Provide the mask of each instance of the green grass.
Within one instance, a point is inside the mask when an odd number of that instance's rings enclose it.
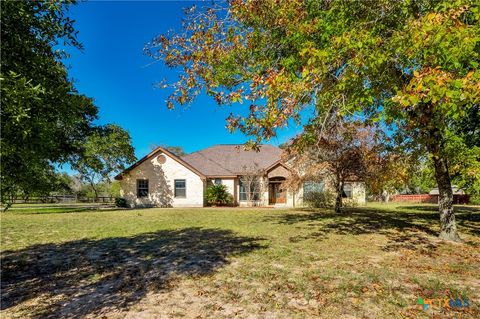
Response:
[[[28,203],[18,203],[20,204],[15,204],[9,208],[8,208],[7,212],[24,213],[34,213],[38,214],[49,213],[65,213],[85,211],[91,211],[99,209],[113,209],[115,205],[106,203],[34,203],[36,204]],[[0,207],[0,211],[4,212],[4,206]]]
[[[122,318],[128,314],[140,314],[145,317],[228,318],[236,317],[315,318],[363,317],[368,318],[426,318],[435,315],[448,317],[479,318],[480,282],[477,277],[480,266],[480,207],[457,206],[457,222],[464,244],[441,243],[436,237],[438,230],[438,214],[434,205],[377,204],[366,207],[346,208],[341,216],[328,211],[223,208],[71,211],[72,207],[66,209],[69,213],[60,213],[61,208],[17,209],[2,214],[2,314],[6,317],[49,317],[81,316]],[[465,309],[442,309],[433,307],[426,313],[416,304],[418,298],[468,298],[471,306]]]

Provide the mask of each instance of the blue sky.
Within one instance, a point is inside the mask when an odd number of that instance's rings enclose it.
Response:
[[[154,37],[171,29],[180,30],[180,25],[183,14],[182,9],[194,3],[185,1],[145,1],[141,2],[129,1],[90,1],[80,3],[70,9],[70,16],[76,20],[75,27],[79,31],[78,38],[85,48],[82,52],[75,49],[67,49],[72,56],[65,61],[79,91],[94,99],[99,109],[99,124],[115,123],[129,131],[138,158],[149,152],[152,144],[180,145],[189,153],[215,144],[230,143],[244,143],[248,138],[239,133],[231,134],[225,128],[225,119],[230,112],[239,113],[245,106],[219,107],[209,96],[200,96],[188,108],[167,109],[165,102],[168,91],[154,88],[154,84],[164,79],[175,81],[178,71],[169,69],[160,62],[154,61],[143,54],[143,46]],[[268,142],[277,146],[300,131],[299,127],[291,126],[279,132],[277,137]]]

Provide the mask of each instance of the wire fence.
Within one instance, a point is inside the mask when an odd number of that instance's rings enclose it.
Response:
[[[12,203],[17,204],[21,203],[28,204],[53,203],[67,203],[71,204],[76,203],[114,203],[116,197],[109,196],[87,197],[81,197],[73,195],[55,195],[51,196],[31,197],[18,197],[13,200]]]

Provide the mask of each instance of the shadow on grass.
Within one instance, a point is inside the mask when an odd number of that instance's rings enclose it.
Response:
[[[370,208],[366,207],[354,208],[344,208],[342,214],[337,214],[331,211],[319,211],[305,210],[301,213],[288,213],[270,217],[268,220],[284,224],[298,224],[314,230],[311,234],[304,236],[296,236],[289,239],[294,242],[309,239],[324,239],[330,234],[351,235],[374,234],[381,234],[387,236],[388,242],[382,250],[390,251],[397,250],[402,248],[416,250],[422,249],[428,251],[434,250],[438,245],[438,241],[432,240],[432,236],[438,236],[439,215],[435,206],[401,206],[394,209]],[[472,208],[466,209],[456,209],[456,218],[460,233],[466,233],[476,236],[480,236],[480,210]]]
[[[38,304],[29,309],[28,317],[41,318],[80,317],[90,314],[97,314],[115,309],[128,307],[139,300],[149,292],[171,288],[175,283],[175,278],[179,276],[202,276],[210,274],[220,267],[228,264],[228,257],[247,253],[267,247],[260,243],[264,239],[236,236],[232,231],[217,229],[188,228],[179,230],[166,230],[129,237],[110,238],[97,240],[80,240],[57,244],[46,244],[31,246],[24,250],[3,252],[1,258],[2,284],[1,309],[7,309],[32,298],[38,298]]]
[[[413,211],[425,211],[438,213],[438,206],[436,205],[406,205],[404,206],[397,206],[396,209],[406,210]],[[480,215],[480,207],[470,206],[455,206],[454,209],[455,213],[462,214],[475,213],[479,213]]]
[[[84,212],[88,212],[97,211],[100,209],[96,208],[79,208],[75,207],[69,208],[60,208],[56,207],[58,208],[54,208],[24,209],[19,209],[7,211],[6,213],[11,214],[33,215],[44,214],[56,214],[65,213]]]
[[[87,205],[89,204],[75,205],[61,204],[43,205],[39,205],[31,204],[33,205],[13,206],[6,211],[2,211],[2,214],[14,215],[19,214],[25,215],[50,214],[69,213],[80,212],[107,211],[118,210],[119,208],[113,205],[109,204],[95,204]]]
[[[457,225],[459,226],[460,232],[464,232],[476,236],[480,236],[480,207],[470,206],[455,206],[454,208]],[[427,214],[435,219],[439,220],[438,206],[434,205],[429,206],[399,206],[396,208],[406,211],[413,211],[428,212],[426,213],[419,213],[416,215],[423,215]]]

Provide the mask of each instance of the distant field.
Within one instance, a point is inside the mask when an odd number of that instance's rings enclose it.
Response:
[[[389,203],[347,209],[339,216],[328,210],[301,210],[222,208],[120,210],[69,206],[17,207],[1,215],[2,318],[86,317],[97,318],[151,317],[166,318],[376,318],[480,318],[480,208],[472,206],[457,207],[457,222],[464,244],[445,243],[437,240],[438,216],[435,205]],[[469,307],[446,308],[437,304],[424,311],[418,303],[419,296],[422,300],[451,298],[468,299]]]

